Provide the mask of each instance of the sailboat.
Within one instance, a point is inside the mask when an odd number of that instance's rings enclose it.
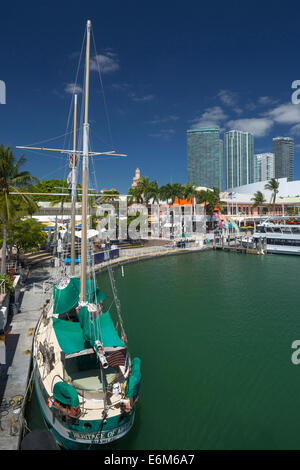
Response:
[[[85,102],[83,132],[83,151],[75,150],[75,141],[72,149],[64,152],[82,157],[82,218],[80,279],[74,275],[74,248],[71,249],[71,270],[69,276],[64,268],[57,283],[53,288],[53,296],[44,308],[35,332],[33,352],[34,383],[37,397],[45,422],[59,445],[65,449],[95,449],[121,438],[129,432],[133,425],[141,381],[141,360],[137,357],[131,358],[120,310],[120,304],[117,298],[113,273],[109,269],[109,275],[117,308],[118,320],[116,325],[109,310],[105,310],[103,302],[106,297],[96,284],[95,279],[87,279],[87,264],[88,248],[87,225],[88,171],[90,155],[111,155],[113,152],[89,152],[89,134],[88,111],[89,85],[90,41],[91,22],[87,20],[86,33],[85,87]],[[74,231],[75,217],[73,217],[72,239],[74,242]],[[72,197],[73,210],[75,205]]]

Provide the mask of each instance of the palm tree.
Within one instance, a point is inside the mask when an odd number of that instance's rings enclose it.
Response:
[[[9,221],[18,210],[19,206],[15,196],[10,193],[14,192],[18,192],[26,207],[33,207],[34,204],[32,199],[18,191],[19,188],[29,188],[30,184],[40,181],[35,177],[34,177],[27,171],[20,171],[20,167],[27,161],[23,155],[17,161],[13,154],[13,150],[11,147],[1,144],[0,147],[0,217],[3,224],[3,239],[2,250],[1,273],[3,275],[6,271],[6,260],[7,238],[7,230]]]
[[[136,186],[129,188],[129,193],[131,196],[129,203],[135,202],[138,203],[144,203],[145,195],[145,193],[148,187],[150,182],[148,177],[140,177],[138,181],[136,185]]]
[[[251,199],[254,203],[253,202],[253,207],[257,207],[257,206],[265,204],[266,202],[264,195],[261,191],[257,191]]]
[[[253,196],[254,197],[250,199],[253,201],[253,207],[262,206],[266,203],[266,201],[264,195],[261,191],[257,191]]]
[[[159,193],[161,200],[166,201],[168,202],[169,198],[170,200],[172,196],[172,185],[168,183],[168,184],[161,186],[159,190]]]
[[[148,203],[151,198],[153,201],[153,203],[158,202],[159,202],[159,198],[160,192],[157,181],[151,181],[146,189],[145,196],[145,202]]]
[[[172,203],[174,203],[177,198],[179,199],[183,199],[184,197],[184,188],[182,184],[180,183],[175,183],[171,185],[172,189],[171,195]]]
[[[189,183],[183,186],[183,194],[185,199],[188,200],[192,200],[198,193],[195,188],[196,187],[192,184],[194,183]]]
[[[253,207],[261,206],[265,206],[266,202],[265,196],[264,195],[261,191],[257,191],[253,196],[254,197],[250,199],[253,201]],[[265,209],[265,207],[262,208]],[[265,213],[264,211],[263,213]]]
[[[221,211],[223,210],[223,206],[220,199],[220,193],[218,189],[219,188],[213,188],[213,190],[202,190],[199,192],[198,201],[200,203],[205,203],[205,208],[207,216],[208,215],[213,215],[214,212],[216,208],[220,210]]]
[[[274,215],[275,207],[276,197],[279,191],[279,181],[275,178],[271,178],[269,182],[266,184],[264,188],[267,190],[273,191],[272,192],[270,203],[273,207],[273,217]]]

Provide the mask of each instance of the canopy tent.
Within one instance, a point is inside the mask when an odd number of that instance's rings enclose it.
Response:
[[[109,311],[101,315],[90,321],[90,315],[87,307],[82,307],[78,314],[79,322],[71,322],[53,317],[53,325],[56,336],[61,349],[67,355],[77,353],[94,345],[96,340],[100,340],[104,348],[107,347],[117,347],[126,348],[125,344],[120,339],[110,315]]]
[[[54,286],[53,292],[53,314],[60,314],[65,313],[70,310],[76,306],[79,300],[80,294],[80,278],[71,278],[68,284],[65,288],[60,289]],[[86,280],[86,298],[87,302],[95,303],[100,302],[106,298],[106,297],[95,284],[93,280]]]

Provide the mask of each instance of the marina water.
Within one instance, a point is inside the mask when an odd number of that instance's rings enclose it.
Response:
[[[120,268],[115,269],[115,278],[121,303],[123,319],[131,346],[132,356],[141,356],[143,383],[133,428],[125,438],[110,445],[106,449],[297,449],[300,445],[299,429],[300,415],[300,367],[292,363],[292,342],[300,338],[299,285],[299,256],[275,255],[256,256],[212,251],[160,258],[124,266],[124,278]],[[44,426],[34,393],[27,409],[29,430]],[[101,273],[96,276],[101,289],[109,295],[109,282],[107,273]],[[113,302],[111,296],[106,301],[106,308]]]

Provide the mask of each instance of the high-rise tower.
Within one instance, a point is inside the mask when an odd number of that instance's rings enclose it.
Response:
[[[225,183],[226,189],[228,189],[244,185],[254,182],[254,138],[252,133],[236,130],[232,130],[224,133],[224,144],[225,158],[226,172]]]
[[[255,156],[254,163],[254,182],[266,181],[271,179],[275,177],[275,158],[273,153],[264,153],[260,154],[256,154]]]
[[[283,178],[287,177],[288,181],[293,181],[294,176],[293,172],[294,158],[294,143],[293,138],[287,137],[277,137],[273,139],[273,151],[275,158],[275,178]]]
[[[187,131],[187,149],[188,171],[188,182],[192,183],[197,186],[201,186],[211,188],[215,187],[221,190],[223,185],[222,182],[222,154],[222,142],[220,139],[220,133],[219,128],[198,128]]]

